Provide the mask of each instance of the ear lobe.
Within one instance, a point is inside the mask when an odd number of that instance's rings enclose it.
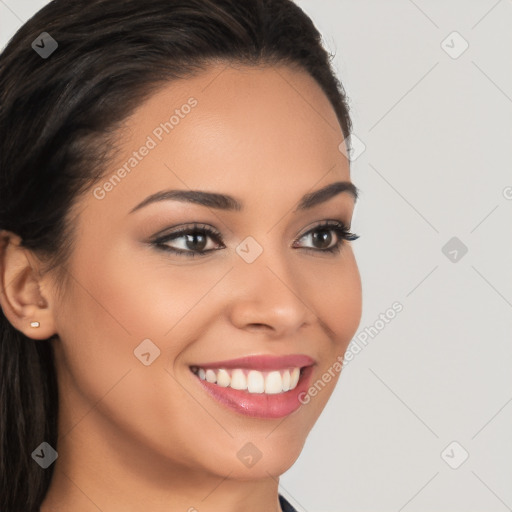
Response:
[[[43,277],[38,273],[37,258],[32,258],[30,251],[21,246],[21,240],[19,236],[2,230],[0,244],[0,304],[5,315],[12,325],[28,337],[35,339],[49,339],[55,332],[53,313],[48,300],[41,292]]]

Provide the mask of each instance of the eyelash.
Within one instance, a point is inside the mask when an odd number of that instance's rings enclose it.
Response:
[[[197,234],[206,235],[212,239],[217,243],[222,243],[222,237],[218,232],[205,225],[195,223],[191,226],[186,226],[176,231],[155,239],[151,243],[158,248],[181,256],[190,257],[203,256],[220,249],[212,249],[199,251],[176,249],[165,244],[168,242],[190,234]],[[357,234],[350,232],[344,223],[339,221],[324,221],[302,235],[298,240],[318,231],[332,231],[336,233],[338,239],[335,245],[326,249],[317,249],[309,247],[301,248],[307,251],[335,254],[339,253],[344,241],[353,241],[359,238]]]

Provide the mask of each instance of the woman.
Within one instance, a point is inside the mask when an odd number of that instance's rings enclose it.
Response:
[[[361,314],[361,282],[350,242],[358,237],[349,231],[358,189],[350,181],[347,140],[352,130],[344,93],[312,21],[290,0],[83,0],[72,2],[54,0],[18,30],[0,57],[0,225],[1,233],[0,402],[1,406],[0,511],[230,511],[295,510],[278,492],[279,476],[294,463],[335,386],[346,347],[358,327]]]

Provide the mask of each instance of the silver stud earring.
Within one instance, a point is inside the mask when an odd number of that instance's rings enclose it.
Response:
[[[30,326],[34,328],[38,328],[40,325],[41,324],[37,321],[34,321],[30,323]]]

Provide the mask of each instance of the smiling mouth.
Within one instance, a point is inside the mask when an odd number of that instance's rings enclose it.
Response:
[[[278,370],[264,371],[242,368],[220,368],[216,369],[212,368],[205,369],[198,366],[191,366],[190,369],[198,378],[211,384],[215,384],[220,387],[244,391],[250,394],[265,394],[269,395],[282,394],[295,389],[306,367],[291,367]]]

